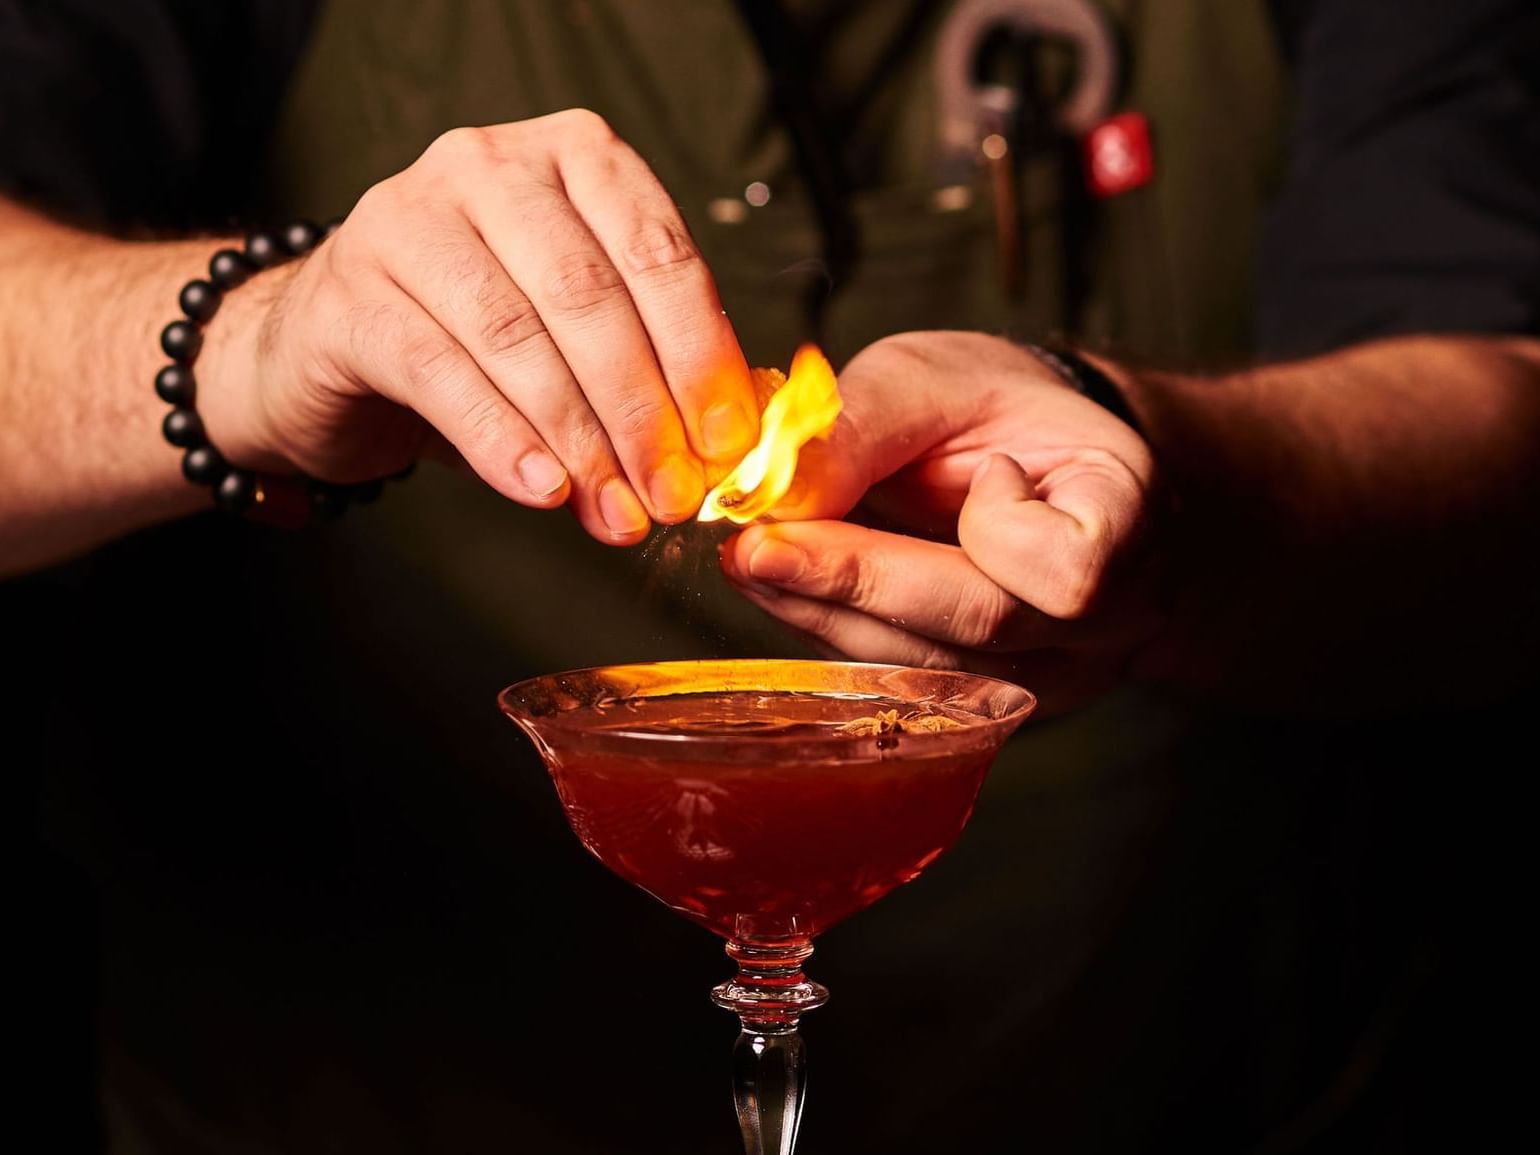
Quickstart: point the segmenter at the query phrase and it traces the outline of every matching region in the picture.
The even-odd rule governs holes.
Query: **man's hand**
[[[799,473],[800,496],[775,512],[781,523],[749,527],[723,548],[724,570],[749,598],[825,647],[862,660],[969,667],[1024,681],[1041,691],[1046,710],[1061,709],[1106,685],[1156,626],[1146,562],[1154,468],[1148,446],[1125,424],[1068,387],[1029,353],[1003,340],[970,333],[910,333],[880,341],[854,358],[839,378],[845,408],[829,441],[810,445]],[[860,503],[864,526],[837,520]]]
[[[456,130],[438,139],[413,166],[369,190],[336,233],[304,261],[272,271],[230,294],[210,328],[198,369],[203,414],[214,443],[236,464],[297,469],[340,483],[397,471],[440,437],[488,484],[512,500],[540,508],[570,503],[588,532],[605,543],[634,544],[655,520],[674,523],[694,514],[703,498],[707,463],[734,462],[755,440],[758,420],[747,368],[712,280],[673,203],[643,161],[591,112],[570,111],[522,123]]]

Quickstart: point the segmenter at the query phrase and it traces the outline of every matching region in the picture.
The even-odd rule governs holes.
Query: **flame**
[[[808,343],[797,350],[787,378],[771,397],[761,418],[761,440],[706,497],[697,520],[709,522],[726,518],[737,524],[746,524],[772,509],[788,491],[795,473],[800,450],[811,438],[828,434],[843,406],[832,367],[817,347]]]

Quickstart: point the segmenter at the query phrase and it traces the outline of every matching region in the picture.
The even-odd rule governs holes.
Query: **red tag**
[[[1125,112],[1105,120],[1090,130],[1083,142],[1087,184],[1093,195],[1102,198],[1118,196],[1149,184],[1154,178],[1155,168],[1149,123],[1145,116],[1136,112]]]

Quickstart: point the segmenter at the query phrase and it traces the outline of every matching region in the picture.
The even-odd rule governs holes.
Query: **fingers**
[[[749,371],[709,271],[672,199],[642,159],[607,129],[599,129],[600,147],[577,146],[560,154],[563,183],[573,207],[590,228],[621,277],[644,326],[692,447],[704,460],[736,464],[757,439],[759,407],[755,401]]]
[[[936,668],[964,668],[1031,687],[1049,708],[1062,699],[1066,703],[1076,700],[1076,682],[1085,680],[1077,660],[1067,648],[1051,647],[1021,651],[1004,648],[970,649],[948,644],[841,603],[785,592],[782,588],[756,582],[740,582],[736,586],[744,596],[797,633],[823,657]]]
[[[1018,601],[988,578],[956,547],[832,521],[751,526],[724,545],[722,561],[724,571],[774,615],[837,646],[856,638],[890,637],[895,629],[913,640],[904,643],[918,651],[933,647],[1012,651],[1054,644],[1064,635],[1066,627]]]
[[[568,495],[568,476],[538,433],[485,376],[471,355],[413,300],[403,295],[368,309],[355,308],[351,332],[353,364],[381,395],[416,411],[444,437],[484,481],[505,496],[524,504],[547,509],[561,505]]]
[[[982,576],[956,548],[877,532],[837,522],[806,522],[750,528],[724,545],[722,562],[728,577],[746,598],[802,636],[814,650],[826,656],[927,667],[963,668],[1026,685],[1039,695],[1043,716],[1058,713],[1109,688],[1122,666],[1122,650],[1108,647],[1080,623],[1059,622],[1015,601]]]
[[[570,479],[570,502],[581,523],[596,539],[630,545],[647,531],[649,511],[639,503],[606,429],[535,308],[462,216],[445,212],[435,218],[424,248],[387,259],[387,270],[473,357],[493,385],[540,435]],[[527,485],[534,486],[552,471],[541,459],[525,459],[516,464]],[[671,517],[677,510],[653,507],[652,513]]]
[[[638,156],[591,113],[568,112],[523,123],[454,131],[440,138],[406,174],[375,187],[355,214],[391,280],[436,320],[542,439],[566,471],[573,506],[589,531],[602,540],[630,542],[644,534],[650,517],[669,524],[693,516],[705,494],[706,460],[740,457],[756,440],[758,418],[746,365],[707,270],[672,202]]]
[[[835,603],[785,594],[759,587],[741,587],[741,592],[763,610],[804,636],[813,647],[826,656],[842,656],[856,660],[935,668],[957,668],[964,664],[962,655],[952,648]]]
[[[634,488],[655,518],[674,523],[694,514],[706,490],[702,459],[740,454],[750,447],[758,431],[748,372],[709,275],[674,206],[643,163],[594,116],[574,112],[520,126],[521,134],[551,132],[549,172],[528,175],[514,191],[480,184],[461,202],[466,217],[530,303],[601,425]]]
[[[1045,476],[1036,487],[1012,458],[994,453],[979,466],[959,518],[958,537],[964,552],[985,575],[1025,602],[1058,619],[1073,620],[1085,616],[1096,601],[1113,557],[1135,537],[1145,500],[1137,481],[1114,459],[1091,456],[1071,462]],[[1041,500],[1039,493],[1051,491],[1051,501]]]
[[[570,501],[589,533],[611,543],[639,541],[653,519],[675,523],[695,514],[705,494],[707,467],[736,461],[757,439],[758,419],[749,373],[708,271],[673,203],[642,160],[592,114],[574,111],[516,124],[456,130],[441,137],[411,169],[370,189],[330,248],[348,257],[331,262],[345,313],[363,308],[412,335],[333,363],[358,387],[375,388],[434,423],[475,471],[504,492],[539,505]],[[381,272],[389,283],[384,298],[392,307],[397,290],[416,305],[399,318],[376,302]],[[424,315],[441,327],[437,337],[421,329]],[[428,360],[399,363],[406,352]],[[348,333],[336,345],[360,344]]]
[[[592,412],[636,492],[659,521],[678,521],[694,512],[704,495],[704,475],[689,447],[681,420],[654,357],[647,334],[619,275],[583,221],[561,195],[528,193],[519,200],[496,198],[468,206],[474,224],[493,253],[532,304],[535,317],[545,334],[534,347],[549,341],[577,386],[584,408]],[[586,416],[573,420],[573,425],[587,424]]]
[[[1096,489],[1066,484],[1086,474],[1100,474],[1121,486],[1114,503],[1142,507],[1142,484],[1154,472],[1148,446],[1126,425],[1067,386],[1030,353],[1006,341],[980,333],[916,332],[893,335],[865,348],[839,375],[844,409],[826,444],[814,443],[798,474],[803,496],[771,512],[782,520],[842,517],[873,487],[897,500],[893,511],[932,534],[961,508],[973,472],[987,455],[1007,448],[1037,478],[1041,497],[1083,522],[1099,520],[1116,538],[1119,528],[1105,510],[1091,509],[1103,499]]]

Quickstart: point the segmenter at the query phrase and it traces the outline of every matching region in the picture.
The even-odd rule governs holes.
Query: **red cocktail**
[[[989,750],[940,751],[895,759],[901,718],[918,714],[911,704],[891,699],[856,700],[793,694],[672,695],[629,702],[623,720],[596,709],[584,723],[597,735],[672,734],[744,747],[736,757],[674,759],[638,741],[627,751],[553,753],[549,767],[570,822],[585,846],[611,870],[726,938],[814,936],[914,877],[954,842],[971,810],[991,758]],[[857,715],[878,718],[891,712],[895,723],[889,751],[865,742],[866,757],[839,765],[785,760],[766,736],[837,732]],[[946,712],[917,715],[952,723]],[[843,740],[854,747],[860,738],[847,734]]]
[[[1036,705],[1031,693],[1008,683],[962,673],[854,663],[750,660],[605,667],[542,677],[507,688],[499,699],[503,709],[533,738],[549,768],[570,823],[584,845],[610,869],[726,939],[740,972],[713,992],[716,1003],[739,1014],[743,1029],[736,1054],[738,1109],[748,1151],[791,1153],[803,1085],[799,1015],[823,1003],[828,993],[801,973],[814,936],[913,878],[951,846],[967,821],[988,766],[1004,741]]]

